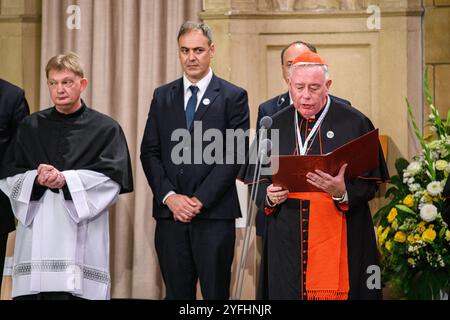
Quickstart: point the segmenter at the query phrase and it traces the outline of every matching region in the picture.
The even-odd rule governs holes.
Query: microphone
[[[270,129],[273,123],[273,121],[271,117],[269,116],[264,116],[260,121],[260,128],[263,129]]]
[[[272,148],[272,143],[270,139],[267,138],[263,140],[260,145],[260,155],[266,157],[271,150]]]

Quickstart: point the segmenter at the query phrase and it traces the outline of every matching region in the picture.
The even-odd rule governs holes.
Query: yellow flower
[[[390,229],[390,228],[391,227],[387,226],[381,235],[381,237],[380,238],[384,241],[387,237],[389,233]]]
[[[412,258],[408,258],[408,260],[407,260],[410,265],[415,265],[415,260]]]
[[[392,242],[393,241],[389,240],[385,243],[385,248],[389,251],[391,251],[392,247]]]
[[[422,222],[419,223],[417,227],[417,231],[420,231],[418,232],[423,233],[426,229],[425,224],[426,223],[422,221]]]
[[[380,236],[382,234],[383,230],[383,226],[381,225],[380,224],[377,228],[377,235]]]
[[[445,170],[448,164],[447,161],[443,160],[437,160],[435,166],[436,164],[436,169],[440,171],[441,171]]]
[[[395,219],[394,220],[391,225],[391,226],[393,230],[397,230],[398,228],[398,221],[399,220]]]
[[[406,196],[403,200],[403,204],[410,208],[414,206],[414,199],[413,195],[410,194]]]
[[[433,135],[434,134],[430,133],[425,135],[424,134],[423,139],[427,141],[431,139],[432,137],[433,139]]]
[[[383,244],[385,240],[387,235],[383,233],[381,234],[380,235],[378,239],[380,246],[383,245]]]
[[[445,239],[448,241],[450,241],[450,231],[448,230],[446,230],[445,235]]]
[[[432,229],[427,229],[422,235],[422,240],[426,242],[433,242],[436,237],[436,232]]]
[[[413,235],[409,235],[407,238],[408,242],[412,244],[416,241]]]
[[[404,243],[406,240],[406,236],[404,232],[400,231],[399,231],[395,234],[394,239],[394,241],[401,243]]]
[[[390,224],[396,217],[398,213],[396,208],[392,208],[389,213],[387,219]]]
[[[421,236],[419,234],[415,234],[414,237],[415,240],[417,241],[421,239]]]

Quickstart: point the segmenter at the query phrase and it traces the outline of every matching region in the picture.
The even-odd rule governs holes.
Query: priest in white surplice
[[[48,87],[54,107],[35,113],[25,119],[20,125],[15,139],[7,151],[0,172],[0,188],[9,197],[15,215],[18,220],[14,259],[12,297],[18,299],[110,299],[110,293],[108,208],[116,201],[119,194],[131,192],[133,188],[130,157],[124,134],[119,124],[112,119],[86,106],[80,96],[88,84],[77,55],[70,53],[53,57],[48,63],[46,69]]]

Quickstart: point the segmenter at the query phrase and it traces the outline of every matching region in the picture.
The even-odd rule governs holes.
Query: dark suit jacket
[[[16,132],[19,122],[29,114],[29,108],[23,90],[1,79],[0,80],[0,164],[2,163],[5,152],[11,140]],[[0,190],[0,234],[4,234],[14,230],[15,224],[14,218],[9,200]]]
[[[447,178],[447,179],[442,196],[445,198],[444,203],[443,211],[442,213],[442,217],[445,222],[450,225],[450,178]]]
[[[259,132],[260,126],[260,121],[264,116],[268,116],[272,117],[278,112],[290,105],[290,99],[289,92],[285,92],[285,93],[270,99],[264,102],[259,106],[256,126],[257,132]],[[264,236],[266,228],[265,216],[260,209],[257,214],[255,223],[256,227],[256,234],[260,236]],[[330,97],[336,101],[349,105],[352,105],[349,101],[330,95]]]
[[[173,82],[155,89],[141,147],[141,160],[143,168],[153,193],[153,217],[158,218],[172,218],[173,216],[168,207],[161,202],[170,190],[189,196],[195,196],[203,203],[204,208],[198,217],[210,219],[233,219],[241,216],[235,181],[240,167],[239,163],[229,164],[176,164],[172,158],[172,151],[179,155],[181,140],[171,138],[174,131],[178,129],[186,129],[183,80],[181,78]],[[227,152],[232,152],[235,158],[238,150],[225,149],[225,135],[226,129],[249,129],[249,113],[247,91],[215,76],[213,76],[195,114],[194,121],[202,121],[196,124],[196,131],[203,134],[207,129],[218,129],[221,133],[224,140],[223,155],[224,160]],[[194,145],[202,152],[210,142],[194,141],[194,130],[192,126],[189,130],[192,141],[186,141],[181,148],[189,154],[193,151],[189,160],[193,163]],[[204,103],[208,98],[210,103]]]

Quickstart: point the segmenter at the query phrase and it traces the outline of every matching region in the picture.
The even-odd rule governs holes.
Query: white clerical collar
[[[213,76],[213,73],[211,68],[209,68],[209,71],[206,76],[196,83],[192,83],[187,77],[185,73],[183,75],[184,92],[186,93],[191,85],[197,86],[199,88],[199,92],[198,96],[201,97],[205,92]]]
[[[300,131],[298,118],[299,113],[297,112],[294,113],[295,128],[295,132],[297,140],[297,145],[299,149],[299,155],[303,155],[307,154],[308,150],[309,141],[314,137],[316,132],[320,126],[328,111],[330,107],[330,100],[328,96],[327,98],[327,102],[323,111],[319,118],[311,130],[306,138],[305,142],[303,142]]]

